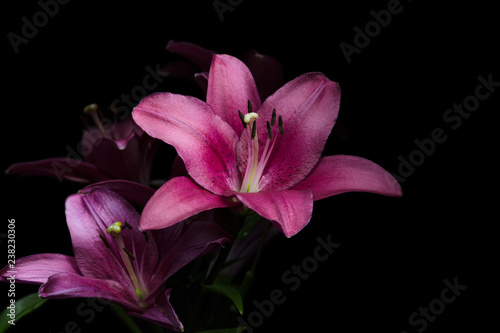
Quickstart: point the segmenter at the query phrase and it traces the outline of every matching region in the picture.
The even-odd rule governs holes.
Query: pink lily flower
[[[74,257],[61,254],[48,253],[31,255],[16,260],[16,282],[40,284],[39,295],[46,298],[94,297],[106,299],[121,305],[133,316],[140,317],[172,330],[181,331],[183,327],[169,301],[171,290],[165,290],[165,283],[168,278],[182,267],[197,257],[225,244],[231,236],[220,228],[215,222],[184,222],[166,230],[142,232],[139,228],[139,215],[135,209],[118,194],[103,188],[91,188],[84,194],[75,194],[66,199],[66,217],[73,244]],[[5,266],[0,272],[0,280],[6,281],[9,276],[9,267]]]
[[[308,224],[312,214],[313,201],[348,191],[364,191],[390,196],[400,196],[402,192],[399,183],[380,166],[364,158],[344,155],[321,157],[325,143],[336,121],[340,103],[340,87],[320,73],[306,73],[284,85],[262,103],[253,78],[248,68],[240,60],[228,55],[214,55],[209,74],[206,103],[193,97],[167,93],[155,93],[143,99],[133,111],[133,118],[148,134],[174,146],[178,154],[184,161],[189,177],[176,177],[164,184],[152,197],[144,209],[140,224],[144,230],[165,228],[199,212],[213,208],[232,207],[241,203],[245,209],[251,209],[271,222],[288,237],[293,236]]]

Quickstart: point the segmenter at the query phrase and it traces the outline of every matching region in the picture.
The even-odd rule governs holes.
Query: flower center
[[[140,302],[140,307],[146,307],[147,305],[143,300],[147,297],[149,293],[145,287],[144,280],[143,282],[140,274],[141,281],[138,281],[137,275],[134,269],[137,265],[132,265],[132,261],[135,264],[136,259],[131,251],[127,250],[124,244],[123,238],[121,232],[126,227],[132,230],[132,226],[126,222],[124,226],[121,222],[114,222],[106,231],[107,233],[112,235],[117,244],[119,248],[121,257],[124,263],[130,279],[135,289],[135,293],[137,298]],[[102,240],[104,241],[107,247],[109,247],[109,245],[103,236],[100,235]]]
[[[271,120],[266,122],[268,136],[267,136],[263,151],[259,160],[259,138],[257,130],[257,120],[260,116],[253,111],[250,101],[248,101],[248,113],[244,115],[238,110],[239,115],[243,125],[244,129],[249,137],[250,141],[248,148],[247,162],[242,184],[239,192],[257,192],[261,189],[260,182],[265,168],[270,157],[276,140],[273,140],[273,128],[276,123],[276,109],[273,109]],[[283,134],[283,123],[281,114],[278,119],[278,128],[281,135]]]

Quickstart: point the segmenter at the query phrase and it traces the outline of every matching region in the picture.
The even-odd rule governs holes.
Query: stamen
[[[144,235],[146,243],[150,242],[149,241],[149,237],[146,231],[143,231],[142,234]]]
[[[133,284],[137,298],[141,301],[140,306],[147,306],[143,301],[144,297],[141,289],[134,269],[131,263],[131,260],[134,261],[136,260],[135,256],[128,250],[125,247],[121,232],[125,227],[132,229],[132,226],[126,222],[124,222],[125,226],[120,222],[116,222],[106,229],[107,234],[113,234],[118,246],[121,250],[121,256],[125,265],[126,269]],[[148,292],[144,287],[144,284],[142,284],[142,288],[143,286],[147,298]],[[104,241],[103,237],[100,238]]]
[[[268,136],[269,140],[272,140],[272,128],[270,123],[269,122],[269,121],[266,122],[267,126]]]
[[[136,259],[134,255],[133,257],[133,254],[124,247],[122,250],[129,256],[129,258],[133,260],[134,262]]]
[[[102,124],[97,114],[97,113],[99,109],[97,104],[89,104],[91,105],[87,105],[84,109],[83,112],[88,115],[92,118],[96,125],[106,139],[108,137]]]
[[[129,222],[124,221],[125,227],[126,227],[131,230],[134,228],[128,223]]]
[[[284,130],[282,116],[280,114],[278,121],[279,131],[282,136],[284,132]]]
[[[256,122],[253,122],[252,127],[252,131],[251,136],[252,140],[254,140],[256,135],[257,129]]]
[[[105,245],[109,250],[110,246],[107,240],[103,235],[99,233],[100,240],[101,239],[104,243]]]
[[[253,108],[251,104],[250,100],[248,100],[248,113],[252,113],[253,112]]]
[[[276,108],[274,108],[272,114],[271,122],[271,126],[274,126],[276,121]]]
[[[243,128],[246,129],[247,125],[248,124],[244,121],[244,117],[241,111],[239,110],[238,109],[238,114],[242,122]]]

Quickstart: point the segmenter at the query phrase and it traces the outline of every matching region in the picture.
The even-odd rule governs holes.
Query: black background
[[[496,117],[500,87],[454,130],[442,119],[445,111],[474,93],[480,76],[500,81],[498,41],[499,28],[494,6],[479,1],[440,3],[428,1],[401,1],[402,10],[347,63],[339,43],[354,44],[355,27],[362,29],[375,18],[369,12],[385,9],[390,1],[272,2],[245,0],[226,13],[221,22],[211,1],[141,1],[102,5],[99,1],[70,1],[15,53],[6,35],[11,32],[21,35],[24,17],[31,19],[42,7],[35,1],[4,5],[3,16],[2,162],[2,171],[13,163],[67,155],[66,146],[76,148],[82,133],[81,112],[84,106],[93,102],[105,106],[143,82],[146,67],[181,59],[164,50],[168,40],[188,41],[216,51],[241,57],[251,49],[274,57],[283,64],[287,81],[305,72],[320,71],[341,85],[342,97],[340,112],[342,130],[333,131],[324,154],[347,154],[367,157],[397,175],[401,156],[406,159],[418,148],[414,141],[429,139],[433,130],[440,127],[448,137],[402,182],[404,197],[395,199],[360,193],[343,194],[316,202],[312,222],[292,240],[280,236],[264,251],[256,285],[247,301],[245,318],[256,309],[252,302],[266,300],[274,289],[282,290],[286,298],[255,332],[296,331],[360,332],[365,331],[406,332],[428,332],[485,331],[495,323],[498,311],[491,303],[498,303],[493,267],[499,263],[493,227],[498,222],[496,184],[498,142]],[[16,257],[45,252],[72,253],[64,215],[64,198],[78,190],[79,186],[39,177],[24,178],[2,175],[2,234],[7,232],[7,219],[16,219]],[[38,332],[63,332],[67,321],[74,321],[82,332],[102,331],[119,326],[109,309],[96,313],[96,319],[88,323],[74,311],[83,300],[51,301],[40,310],[19,322],[11,331],[26,331],[35,323]],[[342,245],[293,292],[281,275],[313,254],[319,237],[328,237]],[[440,296],[446,279],[455,280],[468,288],[426,327],[409,325],[408,317]],[[174,150],[162,146],[154,172],[157,177],[167,177]],[[199,94],[195,87],[175,79],[165,79],[157,90]],[[37,286],[17,284],[16,299],[37,290]],[[4,284],[0,293],[6,296],[8,287]],[[7,256],[5,237],[1,248]]]

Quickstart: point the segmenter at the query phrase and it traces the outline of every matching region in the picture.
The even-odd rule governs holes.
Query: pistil
[[[139,283],[131,262],[137,260],[130,251],[126,249],[121,233],[122,229],[126,227],[132,228],[126,221],[124,226],[121,222],[115,222],[105,231],[109,234],[112,234],[120,250],[120,253],[128,273],[131,279],[134,286],[137,297],[142,307],[146,307],[146,303],[142,300],[149,294],[143,285],[144,293],[139,284]]]
[[[84,109],[83,112],[91,117],[96,125],[106,139],[108,137],[100,119],[98,115],[97,114],[98,110],[98,106],[95,104],[89,104],[91,105],[87,105]]]
[[[238,110],[239,115],[243,125],[244,130],[248,128],[250,138],[253,143],[248,145],[248,153],[246,169],[241,187],[239,192],[256,192],[260,190],[259,185],[262,175],[269,159],[275,142],[272,130],[276,122],[276,109],[273,109],[271,120],[271,122],[266,121],[267,139],[259,162],[259,145],[257,129],[257,120],[259,116],[258,114],[252,111],[252,107],[250,101],[248,103],[248,113],[244,115]],[[280,114],[278,121],[278,125],[280,134],[283,134],[283,122]]]

